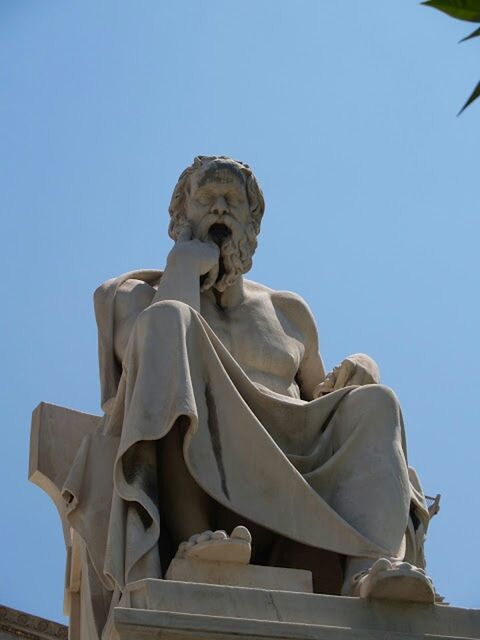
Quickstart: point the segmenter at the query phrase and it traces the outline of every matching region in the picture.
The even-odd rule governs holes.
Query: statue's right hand
[[[194,272],[199,276],[206,274],[214,268],[219,263],[220,252],[219,247],[212,241],[202,241],[192,237],[191,227],[187,224],[181,231],[176,241],[167,258],[167,267],[187,269]]]

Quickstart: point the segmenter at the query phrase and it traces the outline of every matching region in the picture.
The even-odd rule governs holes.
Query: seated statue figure
[[[229,158],[200,156],[181,174],[171,199],[169,233],[174,242],[163,271],[138,271],[107,281],[95,293],[104,417],[99,435],[81,446],[64,487],[71,525],[85,542],[90,561],[105,588],[119,595],[127,584],[143,578],[163,578],[172,557],[222,561],[231,554],[240,561],[254,564],[312,570],[315,592],[364,597],[434,602],[434,589],[424,570],[423,542],[430,515],[415,472],[408,467],[401,410],[394,392],[380,384],[378,365],[365,354],[351,354],[328,374],[322,365],[315,322],[307,304],[295,293],[274,290],[247,279],[265,206],[261,190],[249,166]]]

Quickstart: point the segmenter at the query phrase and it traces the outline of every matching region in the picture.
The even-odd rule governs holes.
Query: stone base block
[[[113,621],[115,637],[119,640],[213,640],[259,640],[264,637],[273,640],[415,640],[480,639],[480,610],[468,610],[443,605],[401,604],[367,601],[361,599],[249,588],[188,583],[165,580],[143,580],[129,585],[120,605],[114,611]]]
[[[200,583],[235,586],[266,589],[280,591],[291,591],[309,593],[313,593],[312,578],[312,572],[305,570],[290,569],[224,562],[216,562],[185,559],[173,559],[166,574],[167,580],[195,583]]]

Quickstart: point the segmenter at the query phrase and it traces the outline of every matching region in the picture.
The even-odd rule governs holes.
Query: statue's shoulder
[[[276,310],[289,320],[301,325],[307,330],[315,328],[315,322],[314,317],[306,301],[297,293],[286,290],[276,290],[252,281],[245,280],[249,293],[255,295],[268,297]]]
[[[120,295],[124,297],[131,294],[135,296],[140,295],[144,292],[151,291],[157,287],[163,272],[159,270],[135,270],[110,279],[104,282],[95,290],[94,295],[95,304],[102,304],[114,297]]]
[[[112,315],[129,316],[133,313],[137,314],[150,304],[163,272],[156,270],[137,270],[129,272],[108,280],[101,284],[94,292],[94,304],[97,321]]]

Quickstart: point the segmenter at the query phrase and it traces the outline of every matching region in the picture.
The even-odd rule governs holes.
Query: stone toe
[[[209,530],[206,531],[198,535],[196,542],[197,544],[203,542],[210,540],[213,532]]]
[[[246,542],[251,543],[252,539],[252,537],[249,531],[245,526],[239,525],[234,528],[231,534],[231,538],[235,538],[238,539],[243,540]]]
[[[228,536],[224,530],[217,530],[213,532],[211,537],[213,541],[214,540],[226,540]]]

